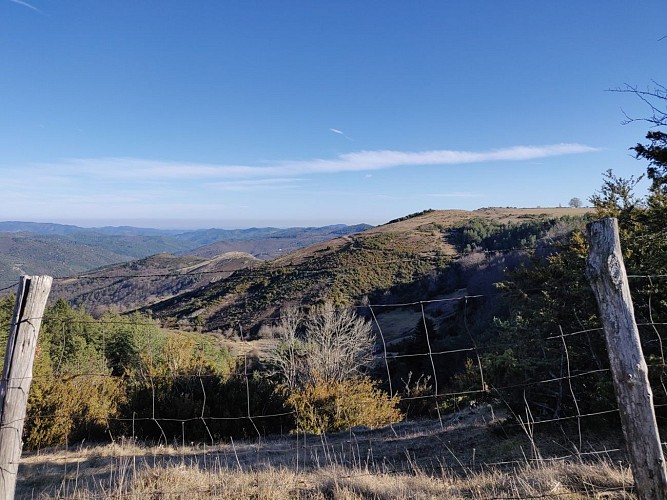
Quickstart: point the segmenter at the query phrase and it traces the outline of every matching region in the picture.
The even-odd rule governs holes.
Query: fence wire
[[[418,470],[477,471],[485,469],[518,467],[528,464],[616,456],[625,461],[622,447],[595,449],[586,442],[585,420],[618,415],[618,407],[603,408],[592,411],[581,411],[580,402],[590,397],[590,393],[576,393],[588,383],[591,388],[603,377],[610,381],[609,367],[602,367],[581,371],[572,368],[570,356],[575,348],[571,343],[579,337],[600,341],[603,337],[602,327],[595,327],[566,332],[561,329],[541,338],[526,338],[523,344],[547,343],[549,352],[560,355],[560,372],[538,380],[528,377],[521,383],[494,385],[485,370],[483,359],[486,354],[517,346],[500,340],[482,342],[467,325],[471,304],[498,296],[494,294],[465,295],[389,304],[363,304],[354,307],[368,312],[377,336],[376,363],[385,375],[389,395],[399,395],[403,402],[432,401],[440,430],[431,434],[437,437],[455,425],[444,412],[443,401],[452,400],[474,405],[477,400],[502,402],[507,391],[526,392],[537,386],[554,386],[564,402],[566,396],[572,403],[572,410],[539,415],[529,409],[524,417],[511,408],[509,420],[502,427],[502,433],[512,429],[533,439],[535,430],[541,426],[567,426],[574,422],[575,434],[567,434],[575,452],[553,457],[526,457],[517,460],[468,462],[446,453],[446,444],[442,442],[442,456],[412,459],[408,456],[403,464],[382,470],[387,474],[413,473]],[[212,446],[208,451],[192,453],[197,458],[215,459],[224,454],[227,465],[249,472],[256,470],[257,462],[240,461],[239,453],[269,456],[273,454],[290,454],[297,470],[314,470],[314,464],[341,465],[351,469],[349,478],[363,476],[359,452],[340,451],[328,441],[327,435],[316,437],[295,429],[277,444],[262,432],[257,422],[275,419],[279,420],[298,416],[294,410],[261,412],[254,411],[252,402],[259,396],[252,393],[254,372],[248,354],[253,346],[241,328],[239,345],[244,346],[239,377],[244,388],[243,415],[214,415],[206,410],[212,397],[204,381],[216,381],[221,376],[199,370],[188,374],[172,373],[147,375],[151,391],[149,412],[125,409],[126,416],[106,416],[112,442],[137,441],[136,424],[152,423],[159,429],[158,446],[180,444],[183,450],[193,441],[187,434],[190,430],[185,424],[201,424],[208,438],[203,446]],[[193,383],[201,394],[201,403],[191,417],[177,418],[161,415],[157,409],[158,391],[163,381]],[[405,340],[405,332],[396,339],[390,338],[388,326],[383,324],[387,311],[412,309],[422,327],[425,344],[425,351],[403,353],[393,343]],[[434,337],[427,308],[436,305],[451,305],[451,316],[463,322],[458,346],[447,349],[435,349],[430,339]],[[649,362],[649,368],[660,371],[660,390],[667,398],[667,387],[664,382],[666,366],[661,330],[667,323],[653,320],[653,291],[648,297],[648,318],[636,324],[642,331],[642,342],[651,346],[657,343],[657,362]],[[432,382],[422,387],[422,394],[403,393],[397,386],[396,362],[423,358],[427,363]],[[67,345],[67,330],[62,326],[63,347],[60,359],[54,359],[55,373],[28,378],[67,382],[78,380],[91,384],[97,379],[110,379],[122,387],[132,383],[127,375],[116,375],[108,371],[71,373],[61,373],[60,368]],[[226,438],[216,437],[210,427],[217,422],[240,422],[250,424],[255,441],[236,445],[230,437],[231,450],[220,451],[212,448],[226,444]],[[471,361],[470,384],[464,390],[452,383],[457,373],[443,375],[444,360],[460,360],[462,355]],[[155,326],[155,320],[141,322],[119,319],[111,322],[87,321],[71,321],[66,326],[93,324],[103,326]],[[113,436],[110,429],[115,421],[132,430],[128,436]],[[56,419],[59,414],[55,413],[30,414],[25,418],[35,420]],[[630,278],[646,280],[653,289],[653,280],[662,279],[664,275],[631,275]],[[404,431],[392,426],[392,433],[381,439],[398,441]],[[627,488],[592,488],[599,494],[632,490]],[[367,432],[363,429],[350,432],[349,446]],[[149,336],[149,352],[156,352],[159,346],[155,337]],[[157,452],[150,454],[154,458],[171,458],[174,452]],[[63,460],[86,460],[88,455],[68,454]],[[545,495],[488,498],[549,498]],[[53,322],[59,318],[46,315],[42,318],[30,318]],[[175,436],[173,424],[180,426],[181,436]],[[265,324],[272,327],[277,318],[267,318]],[[130,457],[121,451],[113,457],[119,459]],[[667,403],[655,404],[657,410],[667,407]],[[7,323],[0,326],[6,332],[12,325]],[[373,457],[372,463],[377,467],[379,462]],[[74,279],[90,279],[85,275]],[[173,426],[168,432],[163,428]]]

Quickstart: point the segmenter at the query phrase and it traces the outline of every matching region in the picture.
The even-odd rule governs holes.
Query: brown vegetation
[[[428,421],[397,424],[390,429],[358,430],[320,436],[297,434],[258,441],[230,442],[226,444],[146,447],[127,440],[101,447],[72,446],[66,450],[49,450],[25,456],[20,467],[17,498],[66,498],[83,499],[142,498],[320,499],[507,498],[541,497],[582,499],[597,496],[608,498],[633,498],[631,473],[611,440],[600,442],[591,435],[587,446],[611,450],[601,455],[572,454],[566,434],[541,433],[535,446],[541,446],[541,459],[530,459],[531,442],[524,433],[498,433],[498,420],[488,407],[454,414],[442,422]]]

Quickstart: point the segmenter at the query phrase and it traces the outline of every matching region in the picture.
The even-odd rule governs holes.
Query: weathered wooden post
[[[644,499],[667,499],[667,474],[653,406],[653,397],[648,378],[648,369],[643,355],[620,245],[617,221],[614,217],[591,222],[587,227],[591,246],[587,267],[587,275],[596,297],[605,334],[612,375],[626,444],[630,458],[638,497]]]
[[[17,473],[22,447],[22,436],[29,390],[32,380],[32,370],[37,340],[43,313],[52,283],[51,276],[22,276],[20,282],[8,339],[0,389],[0,499],[13,499],[16,485]]]

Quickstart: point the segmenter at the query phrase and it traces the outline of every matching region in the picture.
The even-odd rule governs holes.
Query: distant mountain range
[[[123,226],[113,227],[86,228],[61,224],[8,221],[0,223],[0,287],[8,286],[23,274],[48,274],[56,277],[74,275],[100,267],[144,258],[155,254],[192,255],[208,259],[227,252],[245,252],[262,259],[273,258],[298,248],[344,235],[362,231],[373,226],[362,224],[353,226],[337,225],[317,227],[225,229],[169,230]]]

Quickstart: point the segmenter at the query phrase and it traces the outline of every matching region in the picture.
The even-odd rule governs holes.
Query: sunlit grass
[[[567,435],[557,444],[554,433],[539,435],[533,444],[522,432],[507,434],[497,432],[497,421],[490,409],[480,408],[453,415],[444,420],[403,423],[377,430],[360,429],[323,436],[296,434],[246,441],[230,441],[213,445],[189,443],[151,445],[124,438],[107,445],[81,445],[30,453],[24,456],[19,471],[17,498],[123,499],[127,498],[184,499],[193,500],[210,498],[241,499],[290,499],[294,498],[333,499],[521,498],[532,497],[581,499],[594,497],[613,498],[633,498],[631,473],[612,441],[601,442],[588,435],[589,448],[611,451],[592,455],[572,453],[567,459]],[[541,447],[538,460],[530,453],[533,445]]]

